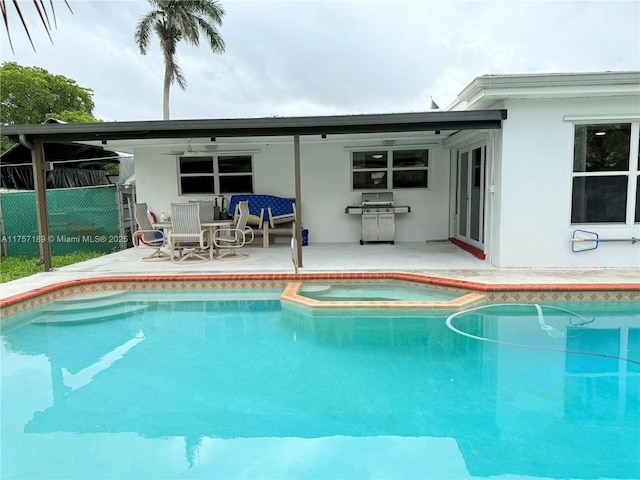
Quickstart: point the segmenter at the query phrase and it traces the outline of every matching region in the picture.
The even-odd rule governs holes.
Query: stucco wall
[[[499,267],[558,267],[625,267],[640,266],[640,245],[628,243],[601,243],[596,251],[572,253],[570,239],[575,228],[597,232],[603,238],[621,238],[640,237],[639,226],[609,225],[574,225],[570,224],[573,144],[573,122],[563,120],[565,116],[638,115],[638,103],[627,97],[608,98],[507,100],[504,104],[509,113],[502,130],[495,132],[494,155],[488,166],[489,173],[493,168],[495,191],[487,194],[486,260]],[[350,147],[375,148],[381,146],[381,140],[361,141],[310,140],[302,136],[301,154],[302,221],[310,233],[310,243],[358,242],[360,238],[360,216],[344,214],[345,206],[360,203],[361,193],[350,190]],[[410,205],[412,213],[396,216],[396,242],[409,242],[442,239],[450,237],[452,203],[455,199],[453,187],[450,150],[430,144],[429,190],[399,190],[394,192],[396,203]],[[182,197],[178,196],[177,165],[175,156],[161,155],[161,149],[146,148],[135,150],[138,200],[147,202],[156,213],[168,211],[170,202],[186,200],[195,196]],[[254,192],[294,197],[293,143],[284,137],[275,142],[245,145],[237,144],[232,148],[254,150]]]
[[[570,239],[575,228],[597,232],[603,238],[622,238],[639,237],[639,226],[609,225],[571,225],[571,202],[574,123],[563,120],[566,115],[606,115],[639,114],[637,98],[611,97],[610,98],[559,100],[510,100],[505,103],[509,117],[503,124],[502,157],[500,166],[502,177],[499,187],[499,217],[493,219],[500,222],[500,228],[495,230],[492,262],[499,267],[623,267],[640,266],[640,249],[638,244],[624,243],[603,243],[593,252],[572,253]]]
[[[360,216],[344,214],[345,206],[360,203],[361,193],[350,190],[350,163],[352,142],[321,141],[307,142],[302,136],[301,157],[302,220],[305,228],[309,229],[310,242],[326,243],[339,242],[358,242],[360,238]],[[410,214],[396,216],[396,242],[406,242],[442,239],[449,237],[449,152],[439,147],[430,146],[429,171],[429,188],[425,190],[399,190],[394,193],[396,203],[412,206]],[[161,150],[156,148],[140,148],[135,151],[137,195],[138,201],[148,203],[151,209],[159,215],[162,211],[168,211],[171,202],[185,201],[197,197],[193,195],[182,197],[178,195],[177,164],[175,156],[161,155]],[[293,143],[283,139],[277,142],[245,145],[236,144],[233,148],[253,150],[254,192],[293,197],[295,193],[294,176]],[[380,141],[373,141],[368,144],[357,143],[361,147],[379,147]]]

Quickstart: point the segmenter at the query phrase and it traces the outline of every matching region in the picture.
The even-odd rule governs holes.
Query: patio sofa
[[[238,202],[243,201],[248,201],[249,209],[249,214],[248,225],[254,227],[255,233],[263,235],[263,247],[268,249],[270,242],[270,238],[276,235],[283,235],[292,236],[294,231],[295,217],[295,199],[263,194],[239,194],[237,195],[232,195],[229,204],[229,212],[235,212]]]

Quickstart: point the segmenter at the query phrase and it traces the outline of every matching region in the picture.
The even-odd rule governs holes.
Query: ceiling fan
[[[189,141],[186,150],[173,150],[163,154],[163,155],[180,156],[195,156],[201,153],[209,153],[214,151],[217,149],[217,145],[204,145],[193,147]]]

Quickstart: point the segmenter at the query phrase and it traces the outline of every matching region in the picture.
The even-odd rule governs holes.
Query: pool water
[[[159,300],[139,295],[126,298],[130,313],[104,321],[22,325],[2,332],[1,447],[2,479],[84,478],[124,479],[195,478],[514,478],[633,479],[640,473],[640,323],[637,305],[611,303],[570,305],[571,314],[544,308],[544,323],[563,334],[550,336],[531,307],[510,306],[456,316],[454,327],[478,338],[458,334],[446,325],[447,314],[426,316],[369,316],[355,312],[317,317],[282,310],[277,299],[171,301],[170,294]]]
[[[448,301],[461,296],[462,293],[440,289],[393,283],[334,283],[330,285],[314,284],[305,284],[300,288],[299,295],[319,301]]]

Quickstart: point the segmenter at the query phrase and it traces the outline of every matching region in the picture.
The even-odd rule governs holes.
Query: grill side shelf
[[[347,206],[345,209],[345,214],[362,215],[363,213],[363,207],[359,206]],[[398,214],[411,213],[411,206],[403,206],[399,205],[393,207],[393,213]]]
[[[411,212],[411,207],[409,206],[394,206],[394,213],[398,214],[409,213]]]

